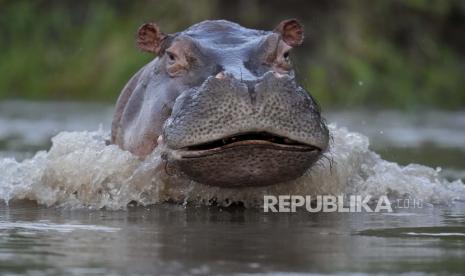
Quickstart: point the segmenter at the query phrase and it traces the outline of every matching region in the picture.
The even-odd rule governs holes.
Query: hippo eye
[[[176,58],[174,54],[170,52],[167,52],[167,55],[170,62],[174,62]]]
[[[283,55],[284,59],[288,62],[290,61],[290,57],[289,52],[285,52]]]

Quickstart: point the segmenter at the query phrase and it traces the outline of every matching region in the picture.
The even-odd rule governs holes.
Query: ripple
[[[89,231],[108,232],[110,233],[119,231],[121,228],[116,228],[96,225],[74,224],[57,224],[45,221],[41,222],[24,222],[18,221],[16,222],[0,222],[0,230],[17,230],[19,229],[23,230],[36,231],[56,231],[62,233],[68,233],[79,230]]]

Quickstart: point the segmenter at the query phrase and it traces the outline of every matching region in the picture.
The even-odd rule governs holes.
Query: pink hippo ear
[[[160,52],[162,40],[168,36],[161,32],[158,26],[154,23],[146,23],[139,28],[137,32],[137,36],[136,40],[137,46],[141,51],[157,54]]]
[[[288,19],[283,21],[276,27],[274,31],[280,34],[285,43],[293,47],[301,45],[303,41],[304,37],[304,32],[303,27],[299,21],[295,19]]]

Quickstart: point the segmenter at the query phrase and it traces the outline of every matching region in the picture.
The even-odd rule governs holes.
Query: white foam
[[[208,186],[192,182],[177,176],[166,175],[166,168],[160,160],[160,150],[156,149],[153,154],[143,161],[114,145],[105,145],[105,139],[109,136],[105,131],[87,132],[62,132],[52,139],[53,144],[49,152],[38,152],[34,157],[18,162],[13,159],[0,159],[0,198],[7,202],[20,199],[29,199],[48,206],[56,205],[60,206],[119,209],[125,208],[132,200],[144,205],[170,201],[199,204],[208,204],[214,201],[221,205],[227,205],[234,201],[241,201],[247,206],[257,206],[261,204],[264,195],[275,195],[290,194],[297,195],[350,194],[378,196],[385,195],[400,197],[408,196],[431,203],[449,203],[455,200],[465,200],[465,185],[459,180],[450,182],[441,177],[437,170],[416,164],[405,166],[383,160],[374,152],[370,150],[368,138],[360,134],[330,125],[330,131],[333,137],[331,149],[326,158],[319,161],[318,165],[299,179],[290,183],[265,187],[256,187],[236,189],[228,189]]]

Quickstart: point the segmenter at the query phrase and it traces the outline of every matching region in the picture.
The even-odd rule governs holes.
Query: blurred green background
[[[201,20],[222,18],[235,21],[246,27],[272,30],[280,20],[292,17],[300,19],[306,27],[306,37],[304,45],[295,51],[294,61],[302,83],[315,97],[323,107],[353,107],[419,109],[427,108],[460,109],[465,107],[465,1],[456,0],[352,1],[292,1],[249,0],[237,1],[219,0],[181,1],[177,0],[163,1],[4,1],[0,0],[0,99],[61,100],[73,100],[115,102],[120,90],[133,73],[154,57],[140,52],[135,48],[134,37],[135,31],[143,22],[154,21],[167,33],[179,31]]]

